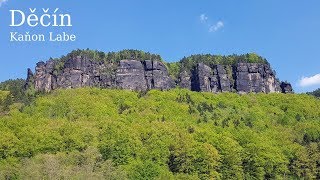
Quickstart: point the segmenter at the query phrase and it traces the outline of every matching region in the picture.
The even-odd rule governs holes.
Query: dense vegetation
[[[194,68],[198,63],[203,63],[211,67],[215,65],[234,65],[240,62],[251,63],[257,63],[268,64],[268,61],[262,57],[254,53],[247,53],[249,54],[239,55],[231,55],[227,56],[217,55],[206,54],[190,55],[192,56],[182,58],[180,61],[171,63],[168,64],[169,71],[173,78],[176,79],[179,77],[179,73],[184,72],[182,71],[190,72],[190,70]],[[228,70],[229,72],[227,73],[232,73],[232,70],[230,66]]]
[[[23,79],[17,79],[13,80],[8,80],[0,83],[0,90],[3,91],[7,91],[11,92],[11,94],[13,98],[14,101],[19,101],[24,99],[25,94],[24,90],[25,80]]]
[[[312,92],[307,93],[307,94],[312,95],[316,97],[320,98],[320,88]]]
[[[7,109],[12,103],[18,103],[27,104],[31,102],[34,98],[35,94],[34,88],[32,87],[25,87],[26,81],[27,80],[21,79],[16,79],[12,80],[8,80],[0,83],[0,91],[4,92],[5,91],[9,92],[9,97],[8,95],[3,105],[3,107]]]
[[[108,90],[92,88],[59,90],[50,94],[40,95],[29,105],[25,106],[20,103],[13,103],[7,112],[0,115],[0,178],[13,179],[48,179],[52,178],[67,179],[205,179],[213,178],[224,179],[320,179],[320,101],[312,96],[306,95],[282,94],[256,94],[240,95],[232,93],[217,94],[193,92],[181,89],[175,89],[165,92],[154,90],[144,93],[121,90]],[[2,105],[9,95],[8,91],[0,91],[0,104]]]
[[[12,103],[10,95],[10,92],[8,91],[0,91],[0,113],[1,115],[5,113],[5,111],[8,111],[9,104],[10,106]]]
[[[25,87],[25,81],[21,79],[4,81],[0,86],[0,179],[164,179],[301,179],[320,179],[320,101],[312,96],[287,94],[255,94],[241,95],[229,93],[217,94],[192,92],[187,90],[177,89],[164,92],[155,90],[147,92],[135,92],[120,90],[105,90],[93,88],[70,90],[59,90],[49,94],[36,94],[32,87]],[[239,62],[268,63],[265,59],[255,54],[226,56],[210,55],[193,55],[175,63],[166,63],[173,78],[177,78],[180,71],[189,71],[198,63],[232,65]],[[66,56],[58,58],[55,69],[59,72],[69,58],[80,56],[109,63],[116,63],[121,59],[152,60],[162,60],[161,56],[135,50],[127,50],[107,53],[88,50],[74,50]],[[317,96],[317,91],[310,94]]]

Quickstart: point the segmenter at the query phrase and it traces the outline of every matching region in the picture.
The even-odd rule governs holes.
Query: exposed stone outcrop
[[[264,93],[280,92],[279,83],[279,82],[275,77],[275,73],[273,72],[268,64],[244,63],[240,63],[237,65],[236,84],[236,90],[240,92],[266,92]]]
[[[187,88],[196,91],[211,92],[215,93],[222,92],[229,92],[248,93],[252,92],[257,93],[261,92],[266,93],[280,92],[287,93],[292,92],[291,84],[281,85],[280,87],[280,83],[276,77],[275,72],[271,69],[269,64],[247,63],[239,63],[235,66],[221,65],[214,65],[211,67],[200,62],[193,70],[189,72],[183,71],[180,75],[179,79],[179,83],[180,87]]]
[[[26,86],[34,85],[36,91],[40,91],[49,92],[55,89],[60,88],[96,87],[109,88],[115,88],[144,91],[154,89],[168,90],[177,86],[195,91],[210,92],[214,93],[225,92],[236,92],[240,93],[261,92],[266,93],[279,92],[288,93],[292,92],[292,86],[288,83],[281,83],[276,79],[275,72],[271,69],[269,64],[247,63],[239,63],[236,65],[213,65],[209,66],[203,63],[198,63],[195,67],[190,70],[183,70],[175,82],[169,75],[168,70],[163,62],[147,60],[143,61],[131,60],[122,60],[117,63],[107,63],[91,60],[79,56],[68,59],[62,66],[56,61],[50,60],[46,62],[41,62],[37,63],[34,75],[29,68]]]
[[[29,68],[28,67],[27,73],[27,77],[26,82],[24,86],[24,89],[27,89],[33,86],[34,80],[34,75],[31,69]]]
[[[121,63],[117,69],[116,74],[116,86],[122,88],[122,89],[139,90],[146,90],[148,89],[147,80],[148,79],[153,77],[146,77],[145,71],[144,67],[142,63],[138,61],[123,60],[119,62]]]
[[[230,74],[228,74],[227,69],[232,67],[230,66],[216,65],[212,68],[202,63],[199,63],[196,68],[192,71],[191,86],[191,90],[197,91],[210,92],[216,93],[219,92],[230,92],[232,87],[232,85],[230,81],[232,78],[232,71],[230,68]],[[184,82],[188,80],[183,77],[179,78],[184,80]]]
[[[154,61],[121,60],[118,64],[106,63],[93,61],[77,56],[79,57],[72,58],[65,62],[64,66],[60,69],[57,69],[57,62],[50,60],[45,63],[41,62],[37,63],[36,70],[34,77],[34,84],[36,91],[50,92],[52,90],[59,88],[75,88],[91,86],[91,87],[114,88],[145,91],[151,89],[157,89],[166,90],[174,87],[174,82],[169,76],[166,66],[162,62]],[[29,83],[30,79],[29,77],[26,82]]]
[[[293,93],[293,89],[290,83],[286,82],[282,82],[280,86],[282,91],[282,93],[287,93],[285,94],[289,93]]]
[[[167,90],[172,88],[175,87],[175,84],[173,80],[169,75],[169,73],[166,67],[162,62],[158,61],[155,61],[147,60],[143,62],[144,64],[145,72],[147,83],[147,89],[156,89]]]

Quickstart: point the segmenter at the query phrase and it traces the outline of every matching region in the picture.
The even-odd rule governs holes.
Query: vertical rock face
[[[93,61],[77,56],[79,57],[72,58],[65,62],[63,67],[57,70],[57,62],[50,60],[45,63],[41,62],[37,63],[35,75],[29,75],[33,72],[28,72],[28,76],[27,83],[30,83],[31,79],[29,76],[34,76],[34,86],[36,91],[49,92],[52,90],[59,88],[75,88],[91,86],[91,87],[116,88],[134,90],[139,90],[143,91],[151,89],[158,89],[165,90],[173,88],[175,85],[172,79],[169,75],[166,67],[162,62],[154,61],[150,61],[122,60],[117,64],[98,62]]]
[[[34,79],[34,75],[31,69],[29,68],[28,67],[27,73],[27,77],[26,82],[24,86],[24,89],[27,89],[31,87],[32,85],[33,87]]]
[[[137,90],[147,90],[148,86],[147,85],[147,81],[145,77],[145,71],[144,67],[142,63],[138,61],[123,60],[119,62],[121,63],[117,69],[116,74],[116,86],[122,88],[122,89]]]
[[[146,61],[128,60],[122,60],[117,63],[108,63],[93,61],[79,56],[70,59],[65,62],[62,68],[58,61],[49,60],[46,63],[42,62],[37,63],[34,75],[29,68],[26,86],[33,84],[36,91],[49,92],[54,89],[61,88],[98,87],[107,88],[115,88],[144,91],[154,89],[168,90],[177,86],[195,91],[218,93],[220,92],[257,93],[261,92],[266,93],[280,92],[287,93],[292,93],[292,86],[288,83],[281,83],[276,79],[275,74],[268,64],[248,63],[239,63],[233,66],[227,65],[213,65],[209,66],[203,63],[198,63],[195,67],[190,70],[181,71],[176,83],[169,75],[169,73],[164,63],[158,61],[144,60]]]
[[[161,62],[157,61],[152,61],[148,60],[143,62],[144,66],[147,83],[147,89],[156,89],[167,90],[172,88],[175,87],[174,81],[173,80],[169,75],[169,73],[165,65]]]
[[[193,76],[191,84],[191,90],[197,91],[210,92],[212,91],[212,87],[211,84],[213,76],[213,72],[211,68],[208,66],[202,63],[199,63],[196,68],[193,72],[192,76]]]
[[[215,65],[213,69],[210,67],[202,63],[199,63],[192,73],[193,78],[191,78],[191,83],[192,85],[191,90],[197,91],[210,92],[216,93],[219,92],[230,92],[231,90],[231,86],[228,74],[227,75],[226,67],[221,65]]]
[[[270,66],[266,64],[246,63],[240,63],[237,65],[236,80],[236,90],[240,92],[257,92],[255,93],[262,92],[269,93],[276,92],[280,92],[279,86],[279,82],[276,80],[274,72],[271,70]]]
[[[216,67],[217,71],[217,75],[218,81],[220,84],[220,91],[218,88],[218,91],[226,92],[230,92],[232,89],[232,85],[231,81],[233,81],[232,72],[231,72],[232,67],[228,66],[218,65]],[[229,73],[228,71],[229,69]]]
[[[257,93],[262,92],[262,93],[285,92],[292,92],[292,87],[290,90],[291,85],[282,85],[280,88],[280,82],[276,79],[275,74],[272,70],[268,64],[248,63],[239,63],[234,66],[215,65],[210,67],[200,62],[189,74],[185,71],[180,74],[179,83],[180,87],[187,88],[196,91],[211,92],[215,93],[222,92],[229,92],[248,93],[252,92]],[[288,90],[283,90],[285,88]]]
[[[284,82],[282,82],[280,86],[281,87],[282,93],[287,93],[285,94],[289,93],[293,93],[293,89],[290,83]]]
[[[187,71],[183,71],[179,74],[178,83],[179,81],[179,86],[182,88],[186,89],[190,89],[190,90],[192,89],[191,84],[191,80],[192,82],[191,77],[192,77],[191,74],[190,75]]]
[[[53,81],[52,72],[51,70],[50,72],[51,61],[48,61],[48,63],[41,62],[37,63],[35,70],[36,71],[35,74],[34,82],[36,91],[40,91],[48,92],[52,90]]]

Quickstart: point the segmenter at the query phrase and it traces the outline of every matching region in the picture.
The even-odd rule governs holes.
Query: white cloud
[[[209,22],[209,17],[205,14],[201,14],[199,17],[201,23],[202,23],[209,27],[209,30],[207,31],[211,32],[215,32],[224,27],[224,23],[221,21],[216,22],[213,26],[212,23]]]
[[[200,17],[200,21],[203,23],[207,23],[205,22],[209,19],[208,18],[205,14],[201,14]]]
[[[320,85],[320,74],[316,74],[316,75],[309,77],[302,77],[299,81],[299,86],[304,87],[312,86],[316,85]]]
[[[218,21],[215,25],[210,26],[209,31],[210,32],[215,32],[224,27],[224,23],[222,21]]]
[[[9,0],[0,0],[0,8],[2,4],[8,1]]]

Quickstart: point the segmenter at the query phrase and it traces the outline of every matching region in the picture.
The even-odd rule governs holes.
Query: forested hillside
[[[194,92],[182,89],[175,89],[168,91],[152,90],[146,93],[120,90],[89,88],[57,90],[49,94],[39,95],[27,105],[22,102],[8,103],[13,97],[6,91],[0,91],[0,133],[0,179],[171,179],[306,179],[320,179],[320,100],[308,95],[282,94],[253,94],[241,95],[234,93],[222,93],[218,94]]]
[[[307,93],[307,94],[312,95],[316,97],[320,98],[320,88],[312,92]]]

